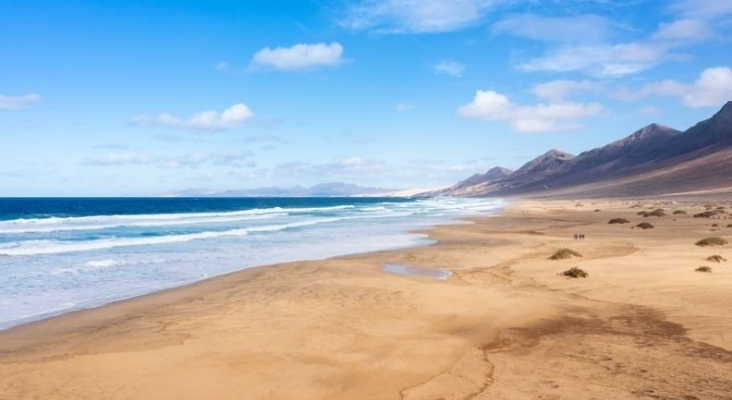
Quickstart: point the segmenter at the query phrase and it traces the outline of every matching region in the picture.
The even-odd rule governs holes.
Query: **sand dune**
[[[653,204],[624,201],[516,203],[499,216],[479,219],[475,223],[440,227],[429,233],[440,242],[433,246],[252,269],[177,289],[35,323],[0,333],[0,398],[139,399],[633,399],[732,399],[732,313],[732,263],[709,263],[705,258],[715,253],[732,260],[731,246],[704,248],[693,245],[700,238],[715,235],[732,240],[732,220],[694,219],[691,214],[705,210],[702,203]],[[451,270],[452,275],[445,280],[385,273],[381,267],[386,263]],[[584,257],[550,262],[548,257],[562,246],[576,250]],[[569,279],[558,274],[575,265],[590,273],[586,279]],[[637,211],[665,208],[666,217],[640,217]],[[630,224],[610,225],[606,221],[619,216],[629,220]],[[711,274],[693,271],[701,264],[713,267]],[[631,228],[641,222],[652,222],[654,229]],[[573,238],[579,232],[587,237],[582,242]],[[688,214],[670,214],[675,209],[684,209]]]

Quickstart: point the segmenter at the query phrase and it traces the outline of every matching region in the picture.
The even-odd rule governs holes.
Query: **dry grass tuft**
[[[627,220],[628,219],[620,218],[614,218],[610,220],[609,220],[608,224],[623,224],[631,222]]]
[[[704,272],[708,273],[712,272],[712,271],[711,267],[707,266],[701,266],[697,268],[696,267],[695,271],[700,272]]]
[[[706,260],[710,262],[716,262],[718,263],[727,261],[727,259],[720,255],[711,255],[713,256],[709,256]]]
[[[705,212],[694,214],[693,218],[712,218],[718,214],[714,211],[705,211]]]
[[[644,230],[649,229],[653,229],[654,227],[653,225],[647,222],[644,222],[639,224],[635,226]]]
[[[562,249],[557,250],[553,255],[548,258],[551,260],[556,260],[567,259],[575,257],[581,257],[583,256],[579,253],[571,249],[566,248],[562,248]]]
[[[672,213],[676,215],[683,214],[688,214],[683,210],[676,210]]]
[[[652,212],[646,213],[642,216],[647,217],[653,216],[658,217],[660,217],[667,215],[666,214],[663,209],[659,209],[661,208],[657,209]]]
[[[694,244],[701,247],[712,246],[723,246],[727,244],[728,243],[725,239],[718,237],[708,237],[698,241]]]
[[[575,278],[586,278],[588,275],[588,273],[581,269],[577,267],[574,267],[561,273],[561,275],[568,277]]]

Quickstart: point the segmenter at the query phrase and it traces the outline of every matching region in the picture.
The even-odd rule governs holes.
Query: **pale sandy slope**
[[[655,205],[632,208],[633,202],[516,204],[499,217],[480,219],[477,224],[441,227],[430,233],[440,244],[428,247],[247,270],[184,288],[74,314],[0,333],[0,399],[587,399],[731,399],[732,394],[732,263],[709,264],[704,258],[716,253],[732,259],[732,246],[713,249],[694,246],[695,241],[712,233],[732,241],[732,220],[693,219],[689,214],[647,219],[634,214]],[[387,274],[379,269],[386,262],[450,269],[454,275],[445,281]],[[584,254],[582,259],[550,261],[546,257],[565,245]],[[576,265],[591,273],[587,279],[567,279],[557,273]],[[691,213],[703,210],[701,204],[662,205],[668,212],[681,207]],[[625,217],[634,224],[607,225],[608,218]],[[649,220],[656,228],[644,231],[630,226]],[[699,265],[711,265],[713,273],[693,272]],[[575,232],[587,235],[585,241],[574,241]]]

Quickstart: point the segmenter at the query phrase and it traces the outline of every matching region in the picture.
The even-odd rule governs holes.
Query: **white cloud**
[[[718,67],[704,70],[700,76],[689,88],[683,96],[683,100],[684,104],[690,107],[719,106],[732,99],[732,70],[727,67]]]
[[[692,42],[704,40],[714,36],[713,32],[706,23],[698,20],[688,19],[682,19],[667,23],[661,23],[657,31],[652,37],[654,40],[671,41],[692,41]]]
[[[493,34],[506,34],[538,41],[548,45],[543,55],[522,60],[516,64],[516,68],[528,72],[582,72],[595,77],[621,77],[639,73],[666,62],[686,59],[690,56],[678,51],[697,43],[720,37],[714,31],[716,25],[724,29],[727,24],[712,19],[732,14],[732,8],[721,4],[731,4],[731,0],[699,0],[700,10],[695,10],[696,1],[679,1],[673,8],[676,20],[659,23],[655,32],[627,41],[612,41],[616,34],[626,35],[632,31],[604,17],[588,14],[571,17],[548,17],[532,14],[519,15],[501,20],[491,26]]]
[[[556,102],[565,100],[568,97],[575,92],[600,92],[603,88],[599,83],[588,80],[577,81],[569,80],[557,80],[547,82],[537,85],[531,90],[533,94],[540,98],[550,100]]]
[[[474,24],[481,21],[487,12],[496,2],[495,0],[362,0],[349,8],[345,19],[341,21],[341,25],[356,30],[371,30],[383,33],[414,33],[445,32],[457,30]]]
[[[401,113],[405,113],[410,111],[415,108],[415,106],[411,104],[403,102],[401,102],[396,105],[395,110],[396,112]]]
[[[143,125],[151,125],[182,129],[199,130],[207,130],[209,131],[233,128],[252,118],[253,114],[248,106],[240,103],[232,106],[226,109],[220,113],[214,110],[199,112],[184,120],[167,113],[162,113],[155,117],[151,117],[147,115],[139,115],[134,118],[133,122]]]
[[[693,108],[709,106],[719,106],[732,99],[732,69],[727,67],[706,68],[693,83],[684,83],[674,80],[669,80],[647,83],[637,90],[622,90],[612,95],[620,100],[633,101],[652,96],[679,97],[686,106]]]
[[[688,18],[695,18],[707,20],[712,20],[725,17],[732,15],[732,1],[728,0],[680,0],[675,2],[670,7],[671,10],[680,14]]]
[[[529,72],[546,71],[558,72],[583,71],[591,75],[603,77],[619,77],[637,73],[650,68],[668,57],[668,46],[649,43],[634,42],[612,45],[565,46],[554,51],[547,56],[534,59],[522,64],[518,65],[519,69]]]
[[[525,132],[541,132],[570,130],[580,127],[577,121],[584,118],[600,114],[604,111],[603,106],[597,103],[584,103],[562,102],[525,106],[513,104],[506,96],[494,91],[484,91],[478,90],[473,101],[459,108],[458,112],[463,118],[484,120],[509,121],[515,130]]]
[[[132,152],[121,153],[109,154],[101,157],[88,159],[83,162],[84,164],[91,165],[111,166],[124,165],[141,165],[154,163],[160,161],[155,157],[144,154]]]
[[[449,61],[444,61],[437,64],[433,67],[435,73],[448,75],[454,77],[461,77],[466,67],[461,63]]]
[[[321,43],[313,44],[298,44],[291,47],[279,47],[272,49],[268,47],[261,50],[253,56],[252,63],[254,65],[269,67],[280,70],[300,70],[318,67],[337,66],[343,63],[342,55],[344,49],[340,43],[334,42],[330,44]]]
[[[33,94],[27,94],[25,95],[16,97],[0,95],[0,110],[17,110],[26,108],[34,106],[40,103],[41,99],[39,95]]]
[[[532,14],[525,14],[504,19],[492,25],[491,29],[494,34],[508,33],[519,37],[546,42],[599,42],[608,38],[612,34],[611,23],[606,18],[595,15],[580,15],[568,17],[549,17]]]

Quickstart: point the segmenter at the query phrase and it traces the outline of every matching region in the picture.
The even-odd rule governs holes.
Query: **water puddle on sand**
[[[405,276],[422,277],[443,280],[448,278],[451,274],[451,272],[443,269],[435,268],[412,266],[408,266],[397,264],[384,264],[381,269],[388,273],[396,274]]]

